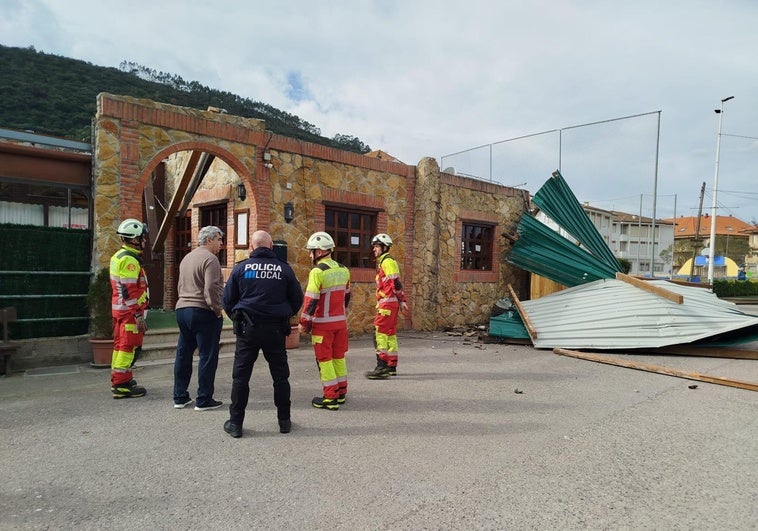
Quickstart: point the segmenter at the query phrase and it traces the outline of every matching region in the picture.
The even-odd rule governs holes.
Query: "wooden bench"
[[[7,307],[0,309],[0,320],[2,323],[2,342],[0,342],[0,356],[2,356],[3,360],[2,366],[3,370],[2,374],[9,376],[11,371],[11,367],[10,363],[12,355],[16,352],[18,345],[9,340],[9,323],[16,322],[17,318],[16,307]]]

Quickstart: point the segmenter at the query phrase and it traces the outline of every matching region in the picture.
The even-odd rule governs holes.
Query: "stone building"
[[[415,166],[403,164],[390,157],[370,157],[272,134],[261,120],[232,116],[216,110],[204,111],[105,93],[99,95],[93,124],[92,187],[93,271],[105,265],[120,244],[115,232],[119,220],[131,216],[147,221],[150,227],[149,271],[152,303],[171,309],[176,299],[175,286],[179,260],[195,245],[198,228],[210,224],[221,226],[227,237],[220,257],[226,272],[249,253],[249,233],[260,228],[270,232],[304,284],[311,266],[304,245],[310,233],[323,229],[333,234],[337,243],[337,259],[351,267],[353,293],[349,314],[349,327],[354,334],[371,332],[374,312],[374,266],[369,239],[377,232],[390,233],[395,243],[391,252],[399,262],[411,310],[401,327],[428,330],[488,322],[493,303],[506,295],[510,283],[521,298],[528,298],[527,274],[505,263],[508,241],[501,235],[512,230],[529,204],[528,192],[479,180],[443,173],[433,158],[424,158]]]

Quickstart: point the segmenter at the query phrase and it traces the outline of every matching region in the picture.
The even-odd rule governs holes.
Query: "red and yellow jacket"
[[[376,288],[377,307],[397,306],[401,303],[406,301],[402,283],[400,279],[399,266],[396,260],[386,252],[378,257],[377,261]]]
[[[318,261],[316,266],[310,272],[305,294],[303,310],[300,319],[300,324],[308,331],[314,326],[326,329],[337,329],[346,326],[346,308],[349,303],[350,295],[350,274],[348,268],[329,257],[324,257]]]
[[[148,307],[149,294],[147,280],[140,256],[141,250],[125,244],[111,257],[110,266],[110,278],[112,290],[112,314],[115,318],[131,315],[138,317],[142,316]]]

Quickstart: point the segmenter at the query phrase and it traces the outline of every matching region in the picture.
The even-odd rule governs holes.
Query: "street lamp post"
[[[708,267],[707,279],[709,284],[713,285],[715,239],[716,233],[716,215],[719,169],[720,146],[724,103],[734,98],[734,96],[730,96],[721,100],[721,108],[714,111],[719,115],[716,154],[714,184],[711,213],[711,222]]]

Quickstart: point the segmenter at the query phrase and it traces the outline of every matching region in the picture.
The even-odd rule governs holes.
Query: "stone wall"
[[[483,181],[441,173],[435,159],[425,158],[418,165],[418,182],[416,191],[414,259],[418,273],[415,277],[418,307],[424,310],[414,313],[414,329],[428,330],[474,324],[487,324],[491,313],[493,303],[507,295],[507,287],[509,283],[524,296],[525,273],[506,265],[507,241],[501,233],[511,232],[525,210],[529,198],[523,191]],[[491,271],[476,271],[462,270],[460,260],[463,221],[486,224],[494,226],[493,262]]]
[[[324,228],[325,209],[328,204],[362,207],[377,212],[377,232],[386,232],[394,239],[392,254],[399,262],[411,310],[399,327],[427,330],[487,322],[494,301],[505,296],[509,282],[519,290],[526,275],[505,265],[506,241],[500,234],[512,230],[528,202],[525,192],[483,181],[441,173],[435,159],[423,158],[416,167],[385,161],[265,132],[263,122],[206,111],[200,111],[121,96],[99,95],[95,135],[95,230],[96,260],[104,264],[119,245],[114,230],[122,217],[141,217],[143,188],[158,164],[166,163],[166,198],[172,196],[191,151],[213,154],[217,158],[192,201],[194,235],[200,226],[196,208],[221,201],[227,204],[227,269],[247,255],[247,249],[233,249],[234,211],[249,209],[249,232],[266,229],[274,239],[286,242],[289,261],[304,286],[312,265],[304,248],[309,234]],[[462,271],[460,267],[461,226],[465,221],[486,223],[494,228],[495,240],[492,271]],[[372,332],[375,303],[374,268],[352,268],[352,298],[347,316],[352,335]],[[165,283],[172,286],[174,265],[167,255]],[[283,216],[284,205],[290,201],[294,207],[294,219],[288,223]],[[246,186],[247,198],[240,202],[236,192],[239,182]],[[173,253],[171,233],[166,241],[166,253]],[[173,303],[168,296],[167,308]]]

